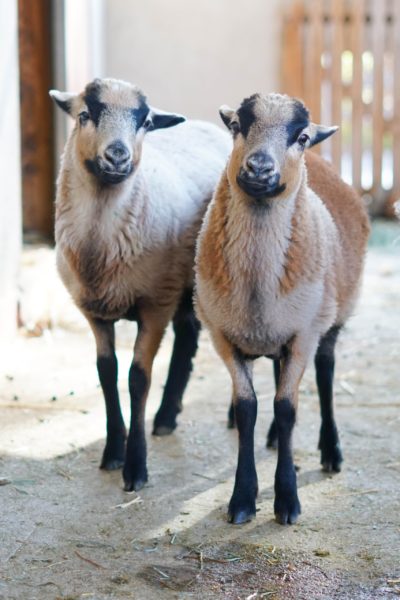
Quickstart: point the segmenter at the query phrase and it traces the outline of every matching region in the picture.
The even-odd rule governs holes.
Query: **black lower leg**
[[[153,435],[166,435],[171,433],[177,426],[176,419],[177,415],[182,409],[182,398],[190,376],[193,366],[193,359],[197,350],[200,325],[194,314],[192,304],[191,293],[184,296],[173,321],[173,325],[175,336],[173,350],[167,380],[165,387],[161,404],[154,420]]]
[[[235,414],[239,437],[239,451],[234,490],[229,504],[228,515],[229,521],[236,524],[244,523],[250,520],[255,516],[256,510],[255,502],[258,490],[258,486],[254,455],[254,429],[257,413],[257,401],[255,396],[248,399],[238,399],[235,403]]]
[[[234,429],[236,426],[236,422],[234,406],[233,401],[232,399],[228,412],[228,420],[227,425],[228,429]]]
[[[98,356],[97,361],[97,366],[100,383],[104,394],[106,408],[107,426],[107,437],[106,444],[101,461],[100,468],[108,470],[113,470],[122,467],[125,457],[125,447],[126,431],[121,411],[117,386],[118,370],[117,359],[114,352],[106,356]]]
[[[343,459],[341,451],[337,429],[334,417],[333,402],[333,385],[335,361],[334,355],[334,351],[339,331],[339,327],[333,327],[321,340],[315,357],[316,377],[320,403],[321,417],[321,425],[319,443],[319,448],[321,452],[321,464],[324,470],[329,472],[334,471],[339,473]]]
[[[283,398],[281,399],[275,399],[274,406],[275,419],[278,436],[278,459],[275,477],[275,495],[274,510],[277,521],[282,524],[291,524],[295,523],[301,511],[300,505],[297,494],[297,489],[296,474],[293,462],[291,441],[293,428],[295,423],[295,409],[292,402],[289,398]]]
[[[270,426],[267,434],[267,438],[266,447],[268,448],[272,448],[276,449],[278,444],[277,441],[277,430],[276,426],[275,419],[273,419]],[[277,391],[280,375],[280,360],[276,358],[273,362],[274,378],[275,384],[275,388]]]
[[[146,460],[145,419],[144,421],[145,402],[149,384],[148,378],[144,370],[139,364],[133,363],[130,369],[129,376],[129,388],[131,400],[131,418],[130,429],[127,442],[126,458],[123,470],[124,486],[125,491],[140,490],[148,480]]]

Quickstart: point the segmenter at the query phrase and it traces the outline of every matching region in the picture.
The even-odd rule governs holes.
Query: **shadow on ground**
[[[226,523],[226,509],[233,485],[237,444],[236,433],[226,429],[226,414],[230,395],[229,380],[204,334],[177,432],[168,438],[152,438],[149,433],[165,376],[171,339],[169,333],[157,360],[148,414],[149,485],[137,495],[122,492],[121,472],[105,473],[98,469],[104,424],[102,401],[93,364],[93,342],[87,333],[54,332],[51,337],[19,341],[1,384],[0,401],[3,419],[0,447],[0,499],[0,597],[7,599],[153,598],[302,599],[364,599],[396,597],[400,587],[399,457],[400,443],[400,384],[398,375],[400,316],[398,309],[400,290],[400,265],[397,257],[374,251],[369,256],[366,281],[359,309],[340,342],[336,384],[337,417],[345,456],[344,471],[335,477],[320,472],[317,446],[319,418],[313,371],[308,370],[302,383],[299,416],[295,444],[302,515],[297,525],[284,528],[273,521],[273,482],[276,454],[265,449],[265,434],[272,412],[273,385],[271,365],[265,360],[256,364],[255,381],[260,407],[256,431],[256,451],[260,488],[255,521],[239,527]],[[125,413],[127,409],[127,390],[123,375],[128,370],[132,330],[120,336],[121,387]]]

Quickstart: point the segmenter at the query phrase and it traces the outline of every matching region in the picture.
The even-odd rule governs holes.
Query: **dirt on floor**
[[[241,526],[227,524],[226,511],[233,485],[237,450],[237,433],[226,428],[230,380],[204,331],[176,433],[166,438],[151,437],[151,423],[159,401],[171,350],[171,332],[166,336],[156,362],[147,415],[149,483],[139,494],[122,492],[121,472],[106,473],[98,469],[104,438],[105,416],[95,368],[94,341],[85,327],[75,332],[56,327],[39,337],[20,336],[8,355],[0,380],[1,431],[0,440],[0,598],[32,600],[138,598],[284,600],[395,598],[400,592],[400,246],[384,250],[373,247],[369,252],[364,286],[358,308],[339,341],[336,380],[336,413],[345,459],[342,473],[332,476],[320,471],[318,450],[319,412],[313,369],[307,371],[302,382],[295,440],[295,456],[302,513],[297,525],[282,527],[273,519],[273,483],[276,453],[265,449],[265,434],[272,415],[273,386],[272,365],[267,359],[256,361],[255,384],[260,404],[255,441],[260,490],[255,521]],[[135,330],[133,323],[118,324],[118,354],[120,362],[120,386],[125,415],[129,415],[127,376]]]

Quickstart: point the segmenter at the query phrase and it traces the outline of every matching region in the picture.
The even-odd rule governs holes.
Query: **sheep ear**
[[[54,90],[50,90],[49,93],[50,96],[61,109],[71,116],[74,116],[73,111],[75,99],[79,96],[76,94]]]
[[[187,120],[185,117],[179,114],[172,113],[168,113],[155,108],[151,108],[149,113],[148,118],[151,122],[150,130],[154,130],[164,128],[168,128],[177,125]]]
[[[323,141],[335,133],[339,128],[338,126],[329,127],[312,123],[311,123],[309,127],[310,133],[310,142],[309,147],[313,146]]]
[[[236,111],[232,109],[226,105],[222,105],[219,109],[219,113],[221,117],[222,120],[228,129],[230,129],[230,125],[233,117],[234,116]]]

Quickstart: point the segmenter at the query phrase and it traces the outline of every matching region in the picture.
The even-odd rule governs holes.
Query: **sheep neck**
[[[115,252],[126,259],[140,256],[143,250],[143,241],[146,237],[147,221],[147,187],[140,170],[121,185],[101,189],[83,169],[67,163],[62,172],[56,206],[56,236],[57,242],[65,244],[75,252],[85,248],[89,242],[92,248],[96,246],[101,253],[109,252],[113,261]],[[117,250],[113,251],[114,245]]]
[[[231,190],[231,200],[227,205],[226,230],[226,243],[225,254],[227,266],[231,281],[241,281],[243,287],[253,294],[257,294],[257,290],[263,288],[267,282],[269,290],[278,292],[281,280],[286,267],[288,250],[291,242],[295,211],[302,210],[302,206],[306,201],[307,195],[306,172],[304,168],[297,187],[291,194],[281,199],[274,199],[265,206],[254,206],[245,195]]]

